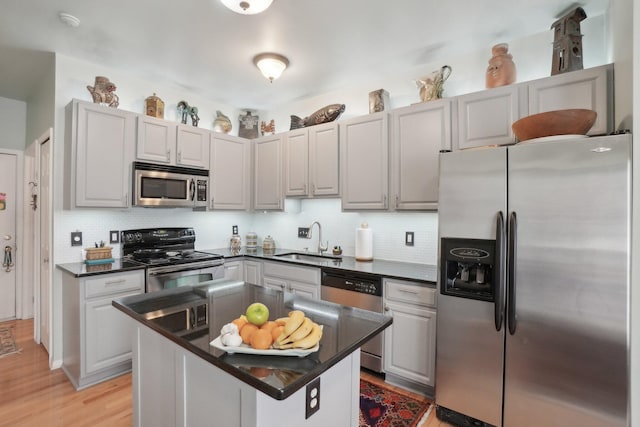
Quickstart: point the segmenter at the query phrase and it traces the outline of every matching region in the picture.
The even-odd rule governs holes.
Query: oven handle
[[[177,265],[172,265],[160,267],[147,267],[147,273],[149,276],[153,276],[161,274],[177,272],[193,270],[198,270],[206,268],[221,267],[224,265],[224,260],[219,261],[206,261],[189,263]]]

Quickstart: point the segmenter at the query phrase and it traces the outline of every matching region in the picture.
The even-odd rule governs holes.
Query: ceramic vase
[[[516,81],[516,68],[512,59],[512,55],[508,53],[508,44],[502,43],[492,47],[492,56],[489,61],[489,65],[486,74],[486,88],[492,88],[511,84]]]

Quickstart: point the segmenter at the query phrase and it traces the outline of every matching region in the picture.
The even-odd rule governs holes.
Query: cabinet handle
[[[210,204],[210,208],[213,209],[214,207],[214,197],[211,197]]]
[[[315,185],[313,182],[311,185],[311,190],[312,194],[316,195],[315,194],[316,190]]]
[[[170,161],[170,156],[171,150],[169,149],[167,149],[166,153],[166,157],[167,161]]]
[[[384,309],[385,313],[386,312],[390,311],[389,307],[385,304]]]
[[[307,183],[303,184],[303,193],[306,194],[307,192],[307,184],[305,184]]]
[[[396,194],[395,199],[395,207],[397,208],[399,205],[399,196],[400,195]]]
[[[387,205],[387,195],[385,194],[383,194],[383,207],[385,207],[386,209]]]
[[[400,292],[412,294],[414,295],[418,295],[418,292],[413,290],[408,289],[404,289],[400,288],[398,289]]]
[[[178,151],[177,154],[177,162],[180,163],[181,163],[181,151]]]
[[[106,286],[110,286],[118,284],[123,283],[127,280],[123,279],[120,279],[118,280],[106,281],[105,284]]]

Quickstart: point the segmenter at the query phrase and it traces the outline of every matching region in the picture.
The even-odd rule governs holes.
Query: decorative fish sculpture
[[[331,104],[320,109],[303,119],[295,115],[291,115],[291,123],[290,130],[302,128],[329,122],[336,120],[344,112],[346,107],[345,104]]]

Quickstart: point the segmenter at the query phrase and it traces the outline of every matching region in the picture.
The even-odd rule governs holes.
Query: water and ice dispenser
[[[441,238],[441,283],[440,290],[441,294],[494,302],[495,296],[494,275],[499,267],[495,263],[495,240],[448,238]]]

